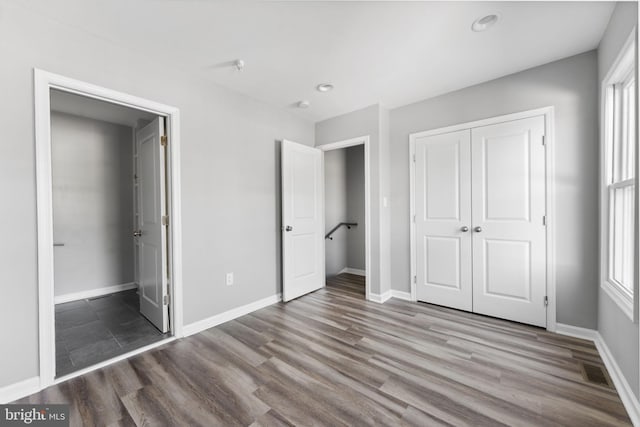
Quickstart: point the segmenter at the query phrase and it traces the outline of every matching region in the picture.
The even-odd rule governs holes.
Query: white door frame
[[[415,279],[417,272],[415,229],[414,217],[415,213],[415,166],[414,162],[416,139],[421,137],[430,136],[521,119],[539,116],[545,116],[545,142],[546,148],[545,152],[546,170],[545,176],[546,210],[546,285],[548,300],[546,319],[548,331],[556,332],[556,277],[555,244],[555,171],[554,154],[555,148],[554,141],[555,137],[554,130],[554,106],[542,108],[494,117],[415,133],[409,134],[410,152],[409,160],[410,180],[410,219],[411,274],[410,279],[411,299],[417,302],[417,296]]]
[[[153,113],[166,118],[167,133],[169,138],[167,164],[168,184],[167,193],[171,225],[169,235],[169,257],[171,264],[170,290],[171,294],[170,314],[172,335],[171,339],[182,336],[183,316],[182,293],[182,258],[180,168],[180,118],[179,109],[134,96],[45,71],[35,68],[34,73],[35,130],[37,203],[37,237],[39,308],[39,345],[40,385],[41,389],[125,358],[152,347],[148,346],[60,378],[55,379],[55,320],[52,185],[50,107],[50,88]]]
[[[370,138],[368,135],[345,140],[339,141],[322,145],[316,147],[323,151],[322,165],[324,177],[324,152],[361,145],[364,145],[364,162],[365,184],[365,300],[371,300],[371,285],[370,281],[371,275],[371,209],[370,176]],[[325,211],[323,208],[323,219],[324,221]],[[323,195],[323,206],[324,204],[324,193]]]

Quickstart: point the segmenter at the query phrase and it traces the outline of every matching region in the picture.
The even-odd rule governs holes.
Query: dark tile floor
[[[55,305],[56,347],[56,376],[59,377],[166,338],[170,334],[161,334],[139,311],[139,297],[135,289],[95,298]]]

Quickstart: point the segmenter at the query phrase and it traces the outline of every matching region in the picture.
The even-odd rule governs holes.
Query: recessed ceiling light
[[[475,32],[481,32],[487,30],[497,22],[500,16],[496,14],[491,14],[480,18],[473,22],[471,29]]]
[[[307,100],[301,100],[296,104],[298,108],[305,109],[309,107],[310,106],[310,102]]]
[[[331,84],[327,83],[325,83],[317,85],[316,89],[320,92],[326,92],[330,91],[335,87]]]

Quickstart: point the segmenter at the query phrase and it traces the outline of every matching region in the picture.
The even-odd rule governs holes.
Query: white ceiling
[[[191,72],[270,104],[289,109],[311,120],[317,121],[377,103],[393,108],[590,50],[598,46],[615,4],[610,2],[346,2],[206,0],[19,0],[22,6],[144,54],[172,59]],[[502,19],[486,33],[474,33],[469,29],[475,18],[498,12]],[[333,82],[335,90],[324,95],[315,91],[315,85],[323,82]],[[236,72],[228,63],[240,57],[247,63],[243,72]],[[312,106],[304,111],[292,106],[301,99],[308,99]]]

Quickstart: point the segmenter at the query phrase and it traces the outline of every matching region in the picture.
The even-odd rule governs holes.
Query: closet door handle
[[[463,232],[467,232],[469,231],[469,227],[467,226],[463,226],[459,229]]]
[[[482,227],[478,226],[474,228],[474,231],[477,232],[481,232],[483,231]]]

